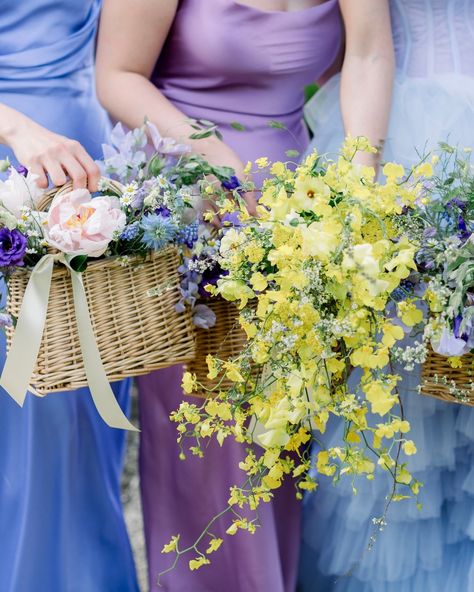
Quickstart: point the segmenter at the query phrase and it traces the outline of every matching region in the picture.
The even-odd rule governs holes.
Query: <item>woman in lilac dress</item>
[[[304,151],[309,141],[302,118],[304,86],[321,76],[331,65],[341,49],[341,22],[337,0],[246,0],[247,4],[231,0],[172,0],[161,2],[110,0],[104,4],[98,50],[98,96],[115,119],[122,120],[129,126],[139,126],[146,116],[157,125],[161,133],[186,141],[215,164],[231,165],[242,178],[245,162],[265,155],[273,160],[287,160],[286,150]],[[175,426],[167,418],[184,398],[180,387],[182,368],[172,368],[139,379],[142,436],[141,445],[142,494],[151,586],[156,591],[156,574],[170,566],[170,557],[160,553],[164,543],[179,531],[183,547],[194,541],[211,518],[226,507],[230,485],[243,483],[244,473],[237,467],[246,454],[244,446],[228,440],[222,448],[212,443],[206,450],[204,459],[192,457],[179,463]],[[228,521],[223,519],[212,529],[215,535],[227,538],[209,567],[191,573],[185,560],[162,581],[166,590],[181,592],[293,592],[295,585],[299,540],[300,510],[291,481],[278,490],[273,501],[260,507],[261,526],[253,536],[242,532],[228,539],[224,534]],[[389,27],[387,11],[379,8],[380,0],[360,0],[362,12],[354,13],[348,0],[340,4],[344,11],[353,13],[351,34],[360,57],[347,72],[347,90],[357,105],[358,74],[363,70],[367,84],[385,86],[379,95],[389,100],[391,81],[384,73],[388,62],[381,60],[378,66],[367,67],[375,54],[384,54],[391,65],[391,44],[381,47],[376,31]],[[193,131],[187,118],[208,119],[218,124],[224,139],[188,140]],[[284,124],[286,131],[268,125],[272,119]],[[242,123],[246,131],[236,131],[232,122]],[[373,130],[376,138],[383,137],[384,130]]]

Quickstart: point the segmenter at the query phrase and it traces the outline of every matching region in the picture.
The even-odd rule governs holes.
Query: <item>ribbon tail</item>
[[[79,337],[86,375],[93,400],[100,415],[105,422],[110,427],[134,431],[139,431],[128,419],[120,407],[110,386],[100,355],[94,334],[81,275],[68,265],[71,275],[77,324]]]
[[[37,359],[45,326],[54,262],[54,255],[45,255],[37,264],[33,270],[26,288],[21,306],[13,339],[0,380],[0,384],[19,405],[23,406]]]

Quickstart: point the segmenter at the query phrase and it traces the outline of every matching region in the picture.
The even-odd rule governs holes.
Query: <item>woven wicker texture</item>
[[[237,357],[245,346],[247,339],[238,322],[239,312],[235,304],[220,298],[211,298],[204,303],[212,309],[216,316],[216,323],[211,329],[196,329],[196,355],[187,366],[188,371],[195,374],[198,382],[206,389],[216,390],[218,384],[220,390],[225,391],[232,386],[232,382],[220,376],[215,380],[207,379],[208,369],[206,357],[210,354],[221,360],[228,360]],[[204,391],[193,393],[193,396],[204,398],[211,394]]]
[[[452,368],[447,358],[436,353],[430,348],[427,359],[422,368],[421,391],[423,395],[431,396],[447,402],[453,402],[467,405],[474,406],[474,354],[469,354],[461,357],[462,367],[458,368]]]
[[[189,311],[178,313],[173,309],[180,297],[178,267],[180,262],[178,250],[171,247],[142,259],[133,259],[125,265],[116,258],[108,258],[91,262],[83,275],[83,280],[92,323],[97,343],[107,376],[111,382],[128,377],[145,374],[157,369],[187,362],[195,355],[194,329]],[[64,266],[58,264],[54,269],[45,328],[36,367],[30,384],[41,394],[58,391],[68,391],[87,385],[78,335],[70,275]],[[9,283],[8,311],[17,318],[31,271],[19,269],[12,277]],[[153,296],[148,295],[148,290],[160,289],[159,295]],[[11,343],[13,329],[7,332],[7,346]]]

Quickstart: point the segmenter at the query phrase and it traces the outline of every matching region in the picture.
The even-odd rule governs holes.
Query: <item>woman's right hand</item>
[[[99,168],[80,143],[46,129],[24,115],[1,104],[0,115],[0,141],[8,145],[14,153],[17,160],[30,171],[38,176],[37,183],[40,188],[47,188],[49,184],[48,177],[55,186],[65,185],[69,177],[73,182],[74,188],[87,188],[92,192],[97,191],[100,174]]]

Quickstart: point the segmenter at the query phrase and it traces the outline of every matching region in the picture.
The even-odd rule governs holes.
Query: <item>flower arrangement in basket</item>
[[[0,384],[21,404],[30,385],[39,395],[55,391],[65,391],[88,385],[100,414],[108,424],[117,427],[130,427],[114,398],[108,382],[191,360],[196,350],[190,311],[179,312],[174,308],[180,297],[179,249],[183,243],[192,244],[198,232],[197,214],[193,204],[200,194],[199,183],[209,174],[227,179],[231,171],[212,167],[185,146],[161,137],[152,125],[146,124],[141,129],[125,132],[119,124],[113,131],[110,145],[104,146],[103,173],[109,177],[100,180],[100,195],[94,197],[85,189],[71,190],[70,184],[45,194],[36,187],[34,175],[12,169],[9,178],[0,185],[0,266],[8,287],[9,297],[0,321],[7,327],[9,354]],[[153,146],[147,146],[147,131]]]
[[[402,222],[413,241],[420,245],[416,257],[418,272],[405,290],[405,301],[418,302],[417,322],[420,336],[417,342],[405,351],[401,357],[408,361],[413,356],[423,363],[420,393],[447,401],[474,405],[474,332],[474,243],[473,239],[474,223],[474,177],[470,148],[462,152],[446,144],[442,144],[440,155],[436,154],[432,160],[434,166],[427,162],[422,166],[425,179],[423,194]],[[427,310],[427,318],[423,319],[423,310]]]
[[[269,500],[285,478],[294,478],[297,497],[316,488],[315,472],[338,481],[345,475],[361,475],[373,480],[377,463],[391,476],[393,486],[388,501],[417,495],[421,485],[411,475],[401,454],[410,455],[416,453],[415,443],[408,438],[409,426],[399,405],[397,386],[400,377],[388,369],[391,349],[404,335],[396,309],[386,312],[394,292],[416,267],[414,259],[416,248],[395,222],[405,206],[412,206],[420,192],[421,184],[405,184],[400,179],[400,167],[390,163],[384,166],[386,183],[378,184],[372,168],[357,166],[351,161],[358,150],[372,150],[364,138],[347,139],[337,162],[325,161],[314,153],[298,166],[293,167],[260,159],[258,165],[269,169],[269,177],[264,184],[257,218],[252,218],[242,211],[243,226],[229,229],[220,242],[219,263],[225,273],[210,293],[239,304],[239,322],[249,340],[239,355],[229,361],[212,355],[208,359],[208,378],[217,382],[213,398],[196,405],[184,401],[171,418],[176,422],[183,456],[189,450],[199,456],[205,455],[206,439],[215,437],[220,444],[228,437],[247,445],[247,458],[241,463],[242,483],[232,486],[227,511],[231,518],[227,532],[230,536],[243,529],[253,533],[258,526],[258,505]],[[212,524],[226,513],[224,509],[193,545],[183,550],[176,535],[163,550],[174,554],[174,566],[184,553],[193,553],[189,568],[195,569],[210,562],[209,554],[223,542],[212,537]],[[320,450],[313,462],[309,445],[323,433],[331,415],[345,423],[344,439],[341,446]],[[190,394],[202,389],[195,373],[185,373],[182,386]],[[363,374],[357,391],[346,381],[351,368],[359,368]],[[251,445],[254,441],[261,446],[261,454]],[[232,383],[221,390],[220,384]]]
[[[207,226],[201,226],[198,239],[185,255],[179,270],[182,275],[181,286],[181,299],[177,306],[178,311],[190,306],[193,314],[193,321],[196,328],[196,353],[193,359],[186,364],[186,369],[195,376],[202,389],[194,392],[193,396],[206,397],[212,395],[218,384],[216,380],[208,377],[208,356],[217,356],[224,361],[239,356],[247,341],[247,337],[239,322],[239,311],[235,303],[227,301],[221,297],[211,297],[209,291],[225,273],[218,263],[221,239],[233,224],[227,222],[219,232],[210,230]],[[232,383],[224,378],[219,383],[219,389],[226,390]]]

